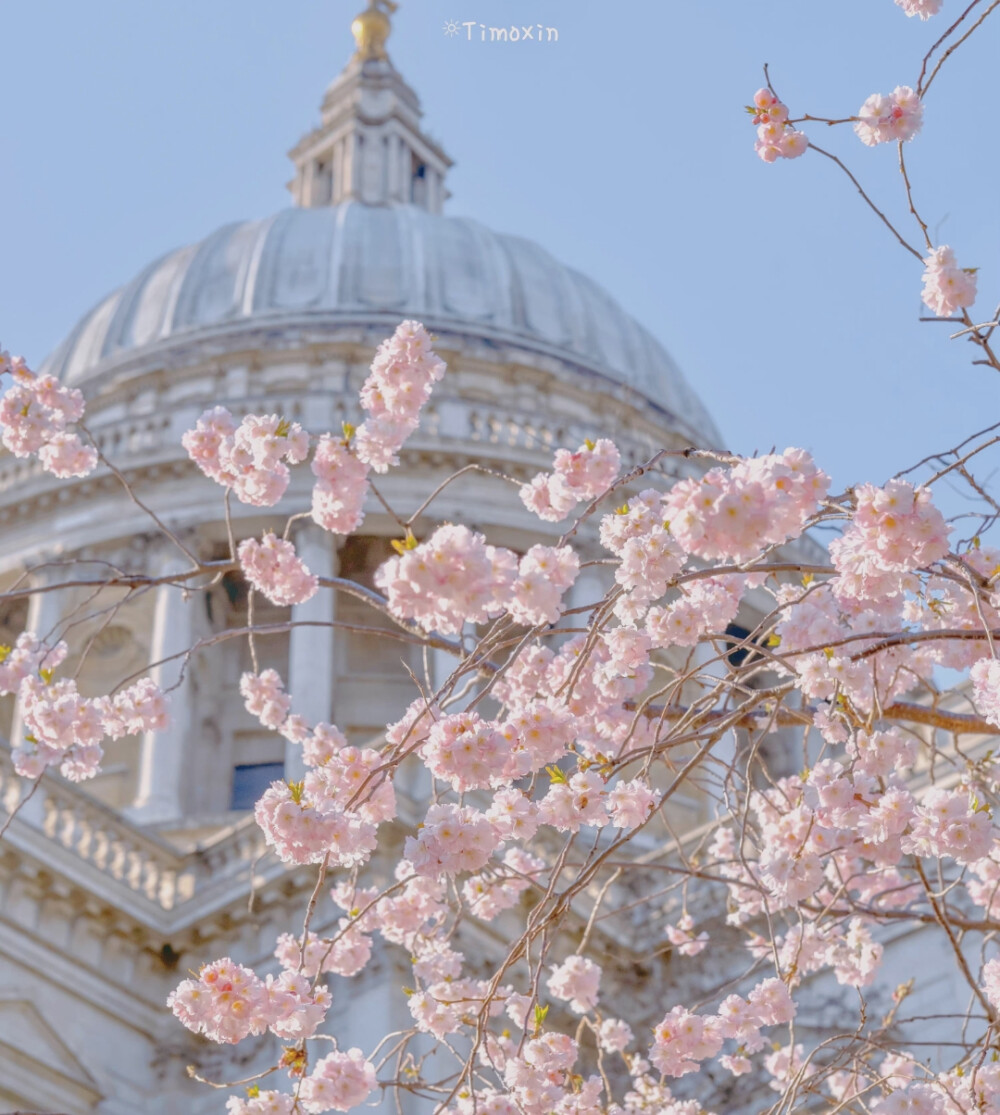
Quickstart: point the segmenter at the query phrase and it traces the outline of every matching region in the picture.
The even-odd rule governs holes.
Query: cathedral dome
[[[266,220],[225,225],[199,243],[175,251],[153,263],[85,316],[42,369],[77,386],[138,356],[209,341],[238,342],[243,333],[302,327],[321,331],[348,323],[378,324],[390,329],[402,318],[418,318],[434,331],[456,333],[555,357],[635,390],[675,417],[692,438],[718,445],[720,439],[704,408],[665,349],[597,284],[525,238],[495,233],[474,220],[440,215],[410,203],[370,205],[351,199],[332,206],[287,209]]]

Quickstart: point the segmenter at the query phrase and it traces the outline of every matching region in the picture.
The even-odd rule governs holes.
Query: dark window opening
[[[284,763],[280,761],[238,765],[234,767],[230,809],[235,810],[251,810],[256,802],[274,781],[284,779]]]
[[[414,155],[411,164],[410,200],[415,204],[422,205],[426,203],[427,199],[428,179],[427,166]]]
[[[727,637],[726,642],[731,645],[740,643],[747,639],[750,634],[749,630],[735,623],[730,623],[727,627],[725,633]],[[741,666],[751,652],[751,646],[742,646],[736,645],[726,656],[727,660],[732,667],[737,668]]]

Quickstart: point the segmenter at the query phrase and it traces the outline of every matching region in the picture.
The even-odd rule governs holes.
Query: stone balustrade
[[[227,404],[238,419],[249,413],[279,413],[308,425],[319,397],[297,392],[269,393],[249,399],[174,400],[165,388],[143,399],[141,414],[110,405],[103,414],[98,403],[87,421],[99,448],[119,466],[184,458],[174,420],[176,410],[190,410],[191,425],[203,408],[218,400]],[[439,394],[430,404],[421,430],[413,440],[414,447],[428,440],[436,446],[480,444],[491,452],[537,455],[541,464],[558,445],[573,445],[595,433],[593,425],[581,420],[546,421],[535,411]],[[0,503],[21,500],[27,486],[66,484],[48,477],[35,459],[17,459],[0,450]],[[333,430],[345,419],[357,420],[357,412],[344,397],[323,397],[321,409]],[[617,438],[626,463],[635,463],[649,456],[649,446],[658,442],[650,430],[633,445],[628,435]]]
[[[224,892],[237,883],[245,886],[254,865],[266,851],[263,837],[251,816],[225,830],[207,846],[183,855],[166,842],[137,828],[112,810],[95,801],[86,792],[52,775],[44,775],[31,795],[24,800],[3,840],[17,840],[19,836],[30,836],[48,843],[54,852],[64,857],[66,852],[106,878],[110,886],[123,888],[163,912],[178,912],[186,905]],[[31,788],[31,782],[17,775],[8,752],[0,750],[0,824],[4,823]]]

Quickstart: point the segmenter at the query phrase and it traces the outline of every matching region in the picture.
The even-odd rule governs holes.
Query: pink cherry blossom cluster
[[[944,0],[895,0],[896,5],[901,7],[908,17],[919,16],[920,20],[925,21],[940,11]]]
[[[993,958],[984,964],[982,975],[982,985],[994,1009],[1000,1011],[1000,958]]]
[[[277,671],[269,667],[258,674],[248,672],[243,674],[240,681],[240,692],[243,697],[247,710],[265,726],[273,730],[280,730],[288,717],[291,706],[291,699],[285,691],[283,681]]]
[[[335,1051],[320,1059],[311,1073],[303,1080],[300,1092],[301,1104],[308,1113],[321,1113],[331,1111],[345,1112],[361,1105],[377,1087],[375,1068],[364,1056],[361,1050],[355,1047],[345,1052]]]
[[[225,407],[218,406],[203,413],[194,427],[182,436],[182,445],[204,474],[232,491],[243,504],[267,507],[274,506],[284,494],[290,481],[290,472],[286,463],[297,464],[305,460],[309,449],[309,437],[299,424],[290,422],[277,415],[248,415],[237,425],[233,416]]]
[[[1000,662],[992,658],[983,658],[974,663],[970,671],[973,702],[980,715],[991,724],[1000,728]]]
[[[52,375],[37,377],[20,357],[10,357],[6,351],[0,349],[0,375],[10,373],[14,383],[0,398],[0,442],[15,456],[21,458],[36,455],[45,470],[60,478],[82,477],[88,475],[97,466],[98,454],[94,447],[85,445],[78,434],[69,428],[81,420],[84,412],[84,400],[80,390],[64,386]]]
[[[466,622],[481,623],[502,613],[516,573],[516,557],[509,551],[487,544],[484,536],[464,526],[447,524],[440,527],[425,541],[388,560],[376,573],[375,584],[386,593],[390,609],[397,617],[415,620],[427,629],[449,634],[459,632]]]
[[[925,269],[922,279],[923,285],[922,300],[936,316],[949,317],[957,310],[966,308],[974,304],[977,294],[977,276],[975,270],[958,268],[953,250],[946,244],[935,249],[924,259]]]
[[[77,781],[92,778],[98,772],[103,752],[101,742],[105,735],[103,718],[98,703],[80,696],[75,681],[68,679],[48,683],[36,677],[28,677],[21,683],[19,697],[26,733],[24,746],[15,749],[13,756],[17,771],[27,777],[37,777],[49,766],[59,766],[61,773],[70,780]]]
[[[350,534],[359,527],[364,517],[364,503],[370,487],[369,474],[371,470],[381,473],[398,463],[398,451],[417,426],[421,410],[427,401],[434,383],[443,376],[446,367],[432,349],[430,336],[420,322],[406,321],[379,347],[361,391],[361,403],[368,416],[357,430],[346,424],[342,439],[326,433],[319,440],[311,467],[316,479],[312,499],[312,517],[319,525],[333,533]]]
[[[169,724],[168,699],[159,686],[146,677],[111,697],[97,698],[96,703],[102,715],[105,732],[113,740],[137,733],[163,731]]]
[[[768,88],[761,88],[755,93],[752,106],[748,106],[748,111],[752,114],[753,122],[757,127],[756,152],[763,161],[771,164],[780,158],[795,158],[803,154],[808,146],[808,139],[804,132],[797,130],[788,122],[789,110]]]
[[[386,592],[390,609],[398,618],[415,620],[425,628],[447,634],[458,633],[466,623],[480,623],[507,611],[516,622],[534,625],[556,622],[562,611],[561,597],[573,583],[579,570],[579,559],[571,547],[532,546],[520,561],[512,551],[487,544],[484,536],[462,525],[443,525],[426,540],[390,559],[376,572],[376,584]]]
[[[433,804],[427,811],[422,827],[416,836],[406,838],[404,853],[416,873],[429,876],[452,875],[482,869],[500,842],[488,818],[471,807],[452,804]]]
[[[574,583],[579,573],[580,565],[578,554],[569,546],[555,547],[536,545],[531,547],[518,563],[517,576],[513,581],[506,611],[516,623],[532,626],[555,623],[563,612],[562,596]]]
[[[588,440],[574,452],[559,448],[555,454],[552,472],[538,474],[520,489],[520,496],[526,507],[544,520],[555,522],[565,519],[578,503],[599,498],[613,485],[620,471],[621,459],[618,449],[610,440],[601,438],[595,442]]]
[[[72,782],[86,780],[98,775],[103,754],[102,741],[107,735],[114,740],[133,733],[162,730],[168,723],[167,703],[164,694],[150,679],[144,679],[113,697],[88,699],[81,696],[73,679],[46,680],[44,676],[27,675],[20,682],[18,694],[26,732],[23,744],[12,752],[16,769],[22,776],[36,778],[48,767],[58,766],[61,774]],[[57,661],[60,654],[50,654],[48,660]]]
[[[827,494],[830,478],[816,467],[810,455],[800,449],[788,449],[783,453],[744,460],[727,469],[713,467],[700,478],[682,479],[663,498],[663,509],[671,532],[684,550],[706,560],[727,559],[743,563],[757,557],[768,547],[781,544],[801,534]]]
[[[858,112],[854,130],[864,144],[872,146],[887,142],[911,140],[921,129],[923,114],[923,105],[921,99],[909,86],[897,86],[890,95],[874,94],[868,97]]]
[[[597,1004],[602,973],[601,968],[591,960],[579,955],[572,955],[552,970],[547,983],[548,989],[555,998],[565,1001],[573,1012],[581,1015],[593,1010]]]
[[[370,373],[361,390],[361,403],[368,416],[356,432],[355,451],[360,460],[378,473],[385,473],[389,466],[399,464],[397,454],[407,438],[417,427],[421,410],[429,398],[433,385],[444,376],[445,365],[432,349],[432,340],[423,325],[415,321],[404,321],[389,338],[381,343],[372,362]]]
[[[757,984],[746,999],[734,994],[724,999],[717,1015],[698,1016],[680,1005],[671,1009],[654,1031],[654,1042],[649,1056],[653,1064],[665,1076],[679,1077],[699,1070],[702,1062],[717,1055],[727,1039],[736,1040],[740,1051],[755,1052],[764,1047],[763,1028],[790,1022],[795,1016],[796,1008],[785,983],[774,977]],[[719,1059],[736,1076],[748,1070],[749,1064],[742,1052]]]
[[[290,1041],[299,1041],[311,1037],[325,1018],[331,1002],[330,993],[322,986],[314,987],[303,975],[286,970],[278,977],[269,976],[263,981],[253,971],[227,957],[202,966],[197,979],[186,979],[168,996],[167,1004],[182,1024],[214,1042],[233,1044],[250,1035],[259,1035],[269,1030],[280,1038]]]
[[[301,603],[311,598],[318,589],[318,581],[298,556],[292,543],[278,538],[272,532],[267,532],[259,543],[256,539],[246,539],[238,546],[238,556],[244,574],[252,586],[277,605],[288,606]]]
[[[248,1088],[248,1095],[246,1099],[236,1096],[228,1097],[226,1109],[227,1115],[294,1115],[295,1107],[295,1096],[268,1090],[263,1092],[256,1084]]]
[[[275,781],[256,803],[255,816],[268,844],[283,862],[294,865],[327,862],[333,866],[352,867],[365,863],[376,846],[376,824],[362,817],[359,811],[345,810],[325,792],[326,786],[308,779],[297,784]]]
[[[639,827],[647,821],[657,802],[657,794],[644,779],[638,777],[630,780],[617,782],[607,794],[607,801],[611,824],[625,832]]]
[[[702,952],[707,946],[710,939],[708,933],[703,931],[695,936],[694,930],[695,926],[693,918],[685,913],[678,921],[676,925],[669,925],[666,929],[667,938],[681,956],[695,956]]]
[[[566,778],[554,779],[547,792],[538,804],[538,817],[541,822],[563,832],[576,833],[586,826],[601,828],[609,823],[609,818],[603,778],[594,770],[581,770]]]
[[[310,931],[306,936],[306,945],[304,953],[299,939],[288,933],[283,934],[278,938],[275,955],[285,970],[300,972],[311,980],[321,973],[334,973],[346,978],[352,977],[362,971],[371,959],[372,947],[371,939],[347,918],[340,918],[337,934],[331,939],[320,938]]]
[[[970,807],[970,795],[967,789],[951,790],[936,787],[927,791],[922,797],[913,812],[909,830],[900,843],[902,850],[924,857],[951,858],[961,864],[970,864],[987,857],[996,839],[996,830],[988,811],[973,811]]]
[[[886,590],[888,584],[880,579],[877,589],[866,585],[866,573],[907,573],[941,560],[948,552],[948,538],[950,531],[940,511],[934,506],[932,494],[928,488],[916,488],[907,481],[891,480],[882,489],[868,483],[856,488],[857,507],[850,526],[842,538],[831,543],[830,550],[835,567],[841,572],[858,580],[839,585],[834,589],[842,599],[861,598]]]
[[[314,757],[316,749],[312,742],[321,733],[329,739],[330,731],[342,735],[329,725],[318,725],[314,735],[305,741],[303,756],[307,763],[314,762],[314,768],[307,771],[303,783],[305,790],[313,800],[326,806],[341,809],[357,815],[362,821],[375,825],[396,817],[396,797],[392,781],[387,777],[382,755],[375,749],[343,746],[324,754],[316,761]]]
[[[457,792],[503,785],[516,771],[507,770],[511,754],[507,740],[492,722],[484,720],[476,712],[464,712],[444,717],[431,728],[421,750],[421,754],[432,775],[447,782]]]
[[[68,645],[64,642],[60,642],[51,647],[41,643],[32,632],[23,632],[17,639],[14,646],[0,645],[0,696],[17,693],[23,680],[43,669],[51,671],[57,669],[64,661],[68,653]]]
[[[688,647],[697,645],[707,632],[723,633],[736,617],[747,581],[745,577],[738,575],[724,575],[719,577],[698,579],[680,587],[680,597],[666,606],[651,608],[646,617],[644,630],[655,649],[673,646]]]
[[[369,489],[369,468],[351,451],[348,439],[325,434],[320,439],[310,468],[317,479],[312,492],[312,517],[317,524],[330,532],[347,535],[359,527],[364,517],[364,502]]]

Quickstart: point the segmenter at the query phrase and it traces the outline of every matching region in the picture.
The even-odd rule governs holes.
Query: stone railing
[[[163,910],[169,910],[193,896],[195,876],[187,860],[164,842],[145,834],[74,786],[51,776],[43,776],[34,790],[23,802],[5,839],[16,839],[19,828],[34,830],[53,845]],[[18,776],[7,752],[0,753],[0,806],[5,821],[31,788],[31,782]]]
[[[500,400],[486,401],[438,392],[426,410],[417,442],[423,438],[438,444],[480,445],[492,452],[520,457],[526,453],[544,460],[559,445],[573,446],[594,432],[594,423],[580,416],[549,416],[526,405],[507,407]],[[99,448],[118,465],[125,467],[138,462],[185,460],[174,422],[175,412],[190,410],[191,423],[211,397],[176,397],[165,387],[143,396],[141,412],[121,412],[119,405],[109,405],[104,413],[97,402],[87,422]],[[268,391],[248,399],[222,399],[238,419],[248,412],[279,413],[308,426],[319,412],[336,430],[343,419],[358,419],[353,398],[290,389],[282,392]],[[22,498],[27,487],[42,490],[61,484],[46,474],[35,459],[18,460],[0,449],[0,503]],[[650,455],[649,445],[655,442],[652,428],[635,442],[624,430],[617,439],[627,464],[637,463]],[[209,392],[214,384],[207,376],[203,387]]]
[[[163,840],[140,829],[75,786],[50,775],[43,776],[30,796],[31,782],[18,776],[7,751],[0,747],[0,824],[5,823],[20,801],[24,801],[3,839],[22,844],[30,841],[35,855],[51,851],[52,866],[66,868],[65,855],[79,859],[82,872],[97,871],[114,887],[119,887],[163,912],[176,912],[198,899],[211,903],[213,896],[223,897],[233,886],[249,886],[251,870],[265,851],[263,836],[250,816],[227,829],[209,844],[185,855]]]

